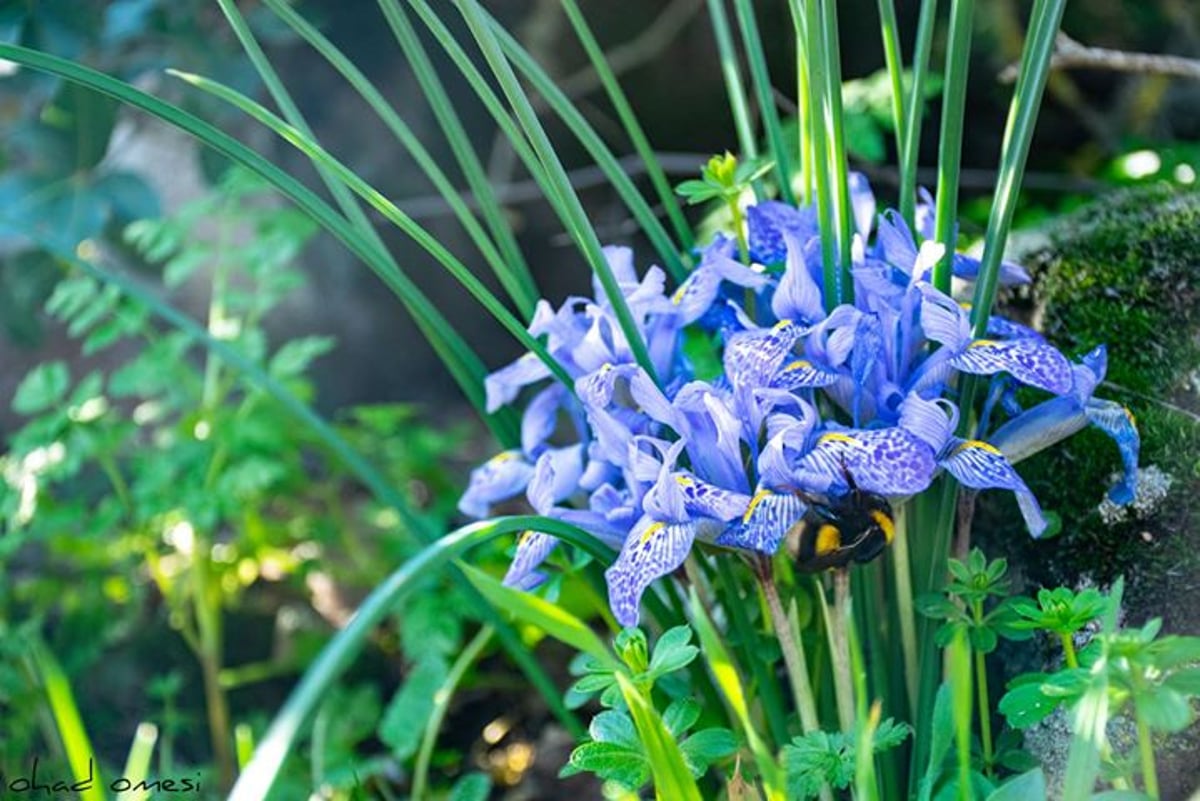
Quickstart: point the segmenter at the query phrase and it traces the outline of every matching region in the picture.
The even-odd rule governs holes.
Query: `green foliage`
[[[1064,586],[1052,589],[1041,588],[1038,592],[1036,602],[1025,597],[1013,599],[1012,610],[1023,619],[1012,623],[1013,628],[1042,630],[1059,635],[1071,636],[1101,615],[1108,602],[1098,590],[1091,588],[1076,592]]]
[[[1006,598],[1010,583],[1006,575],[1008,562],[1003,559],[987,561],[980,549],[974,548],[965,562],[954,559],[947,561],[951,577],[944,594],[922,596],[915,600],[918,611],[925,616],[945,621],[935,634],[937,645],[946,648],[959,630],[965,631],[972,649],[985,654],[994,651],[1001,635],[1015,640],[1024,636],[1024,629],[1016,624],[1017,619],[1014,599]],[[993,598],[1001,599],[985,611],[985,602]]]
[[[786,771],[788,798],[816,798],[826,784],[838,789],[845,789],[854,781],[859,739],[857,732],[831,732],[819,731],[796,738],[782,749],[782,759]],[[871,741],[873,754],[878,754],[900,746],[911,732],[910,727],[889,718],[881,722],[874,732]]]
[[[559,775],[568,776],[587,771],[635,792],[661,773],[654,760],[655,741],[647,742],[643,725],[634,725],[638,712],[629,710],[629,688],[635,688],[640,698],[649,699],[656,684],[686,667],[699,656],[699,649],[689,643],[693,632],[686,625],[664,631],[650,651],[644,632],[637,628],[625,628],[614,639],[614,649],[622,661],[619,666],[604,663],[593,655],[583,654],[572,668],[584,674],[571,688],[570,693],[582,699],[598,693],[601,705],[606,708],[594,717],[589,729],[589,741],[577,746]],[[688,696],[673,699],[661,714],[661,726],[676,744],[689,774],[694,778],[702,777],[711,764],[732,754],[738,746],[732,732],[725,728],[711,727],[692,732],[701,715],[701,706]]]
[[[700,179],[683,181],[676,188],[676,192],[687,200],[689,205],[696,205],[716,200],[726,203],[734,202],[741,194],[749,189],[752,183],[770,172],[774,165],[770,162],[740,161],[732,154],[727,151],[724,155],[714,156],[703,166]]]

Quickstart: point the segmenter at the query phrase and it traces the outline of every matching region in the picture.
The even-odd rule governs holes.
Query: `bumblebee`
[[[809,506],[804,515],[787,533],[786,540],[797,569],[803,572],[813,572],[844,567],[852,561],[866,563],[877,557],[894,538],[895,530],[892,508],[884,496],[863,492],[852,484],[850,490],[843,495],[820,502],[809,498]]]

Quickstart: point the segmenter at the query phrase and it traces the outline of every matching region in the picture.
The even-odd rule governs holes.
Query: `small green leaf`
[[[1043,771],[1040,767],[1010,779],[998,788],[987,797],[987,801],[1043,801],[1046,797],[1046,783]]]
[[[706,772],[711,763],[729,756],[737,750],[737,740],[730,730],[723,728],[708,728],[695,733],[682,742],[680,746],[684,759],[693,775],[698,778]]]
[[[582,772],[592,772],[602,780],[615,782],[633,791],[643,786],[651,777],[650,767],[641,749],[640,744],[632,746],[601,742],[589,742],[576,747],[573,751],[566,766],[560,772],[559,776],[566,777]]]
[[[618,744],[636,747],[639,742],[632,720],[626,712],[613,710],[605,710],[596,715],[589,726],[589,734],[594,741],[598,742]]]
[[[47,410],[62,401],[66,394],[70,381],[70,374],[67,366],[64,362],[56,360],[40,364],[27,374],[18,387],[12,402],[12,409],[20,414],[31,415]]]
[[[275,378],[284,379],[298,376],[304,372],[316,358],[329,352],[335,347],[335,341],[332,337],[316,336],[308,336],[289,341],[280,348],[271,359],[268,372]]]
[[[430,657],[420,662],[415,666],[390,702],[379,725],[378,733],[380,740],[388,746],[397,759],[407,759],[416,753],[427,721],[433,709],[435,695],[445,682],[448,671],[445,661],[438,657]]]
[[[1200,667],[1193,667],[1175,671],[1164,680],[1164,686],[1178,693],[1189,696],[1200,696]]]
[[[697,702],[689,698],[682,698],[672,701],[663,714],[663,721],[670,733],[677,739],[681,739],[687,730],[696,723],[700,715],[700,707]]]
[[[1135,695],[1135,704],[1138,714],[1151,729],[1171,733],[1179,732],[1190,724],[1193,716],[1190,704],[1183,695],[1168,687],[1160,686]]]
[[[491,780],[487,775],[473,771],[461,777],[453,786],[448,801],[487,801],[490,795],[492,786]]]
[[[663,633],[656,643],[649,665],[649,673],[655,677],[681,669],[694,660],[699,653],[699,649],[690,644],[692,633],[690,628],[686,626],[677,626]]]
[[[1021,685],[1009,690],[1001,699],[998,708],[1012,727],[1022,729],[1035,725],[1050,715],[1062,702],[1062,698],[1050,698],[1043,692],[1041,682]]]

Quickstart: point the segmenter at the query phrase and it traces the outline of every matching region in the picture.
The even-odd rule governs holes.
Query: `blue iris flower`
[[[639,279],[629,248],[608,248],[605,252],[662,384],[656,384],[637,363],[599,286],[593,298],[570,297],[557,310],[542,300],[529,327],[574,380],[572,388],[553,383],[534,392],[525,405],[520,447],[497,455],[475,470],[459,507],[464,514],[484,518],[496,504],[521,496],[539,513],[573,523],[620,551],[606,575],[613,614],[624,625],[636,625],[641,597],[656,579],[678,569],[697,542],[771,555],[816,499],[839,497],[853,487],[898,501],[925,491],[943,470],[973,489],[998,488],[1012,491],[1033,537],[1047,529],[1044,513],[1012,465],[1090,424],[1108,433],[1117,443],[1126,473],[1109,495],[1119,503],[1133,498],[1139,438],[1132,417],[1122,406],[1092,397],[1106,368],[1103,347],[1074,364],[1030,328],[994,317],[985,338],[972,337],[968,308],[932,286],[928,277],[944,252],[932,239],[932,198],[922,190],[916,234],[891,210],[879,216],[866,178],[855,174],[850,184],[857,228],[852,249],[855,302],[826,309],[816,212],[769,200],[746,209],[750,265],[739,262],[734,235],[719,234],[700,252],[698,266],[673,292],[656,266]],[[991,436],[955,437],[960,413],[953,400],[956,373],[993,377],[984,422],[1008,413]],[[513,402],[525,388],[551,379],[543,363],[528,354],[487,377],[488,410]],[[539,532],[523,533],[505,582],[529,589],[544,579],[540,569],[557,540]],[[682,349],[688,327],[719,332],[722,373],[708,380],[698,379]],[[1025,411],[1016,406],[1007,387],[1031,386],[1049,397]],[[969,281],[978,274],[978,260],[954,253],[954,275]],[[1024,269],[1005,263],[1000,274],[1003,283],[1028,281]]]

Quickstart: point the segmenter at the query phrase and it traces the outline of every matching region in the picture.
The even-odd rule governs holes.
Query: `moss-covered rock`
[[[1056,344],[1075,357],[1100,343],[1108,344],[1108,378],[1096,395],[1123,402],[1136,416],[1142,440],[1139,502],[1158,492],[1158,503],[1139,503],[1119,520],[1100,504],[1120,464],[1115,446],[1105,435],[1091,428],[1020,465],[1019,469],[1044,506],[1063,517],[1062,535],[1037,543],[1025,536],[1010,499],[985,493],[975,525],[976,538],[992,556],[1008,555],[1034,586],[1075,585],[1088,579],[1104,586],[1121,574],[1127,581],[1127,619],[1130,625],[1161,616],[1169,632],[1200,634],[1200,312],[1200,193],[1163,186],[1119,192],[1056,222],[1040,245],[1021,258],[1034,277],[1032,289],[1007,299],[1004,310],[1033,322]],[[1164,798],[1185,797],[1200,783],[1200,771],[1193,761],[1164,757]]]

